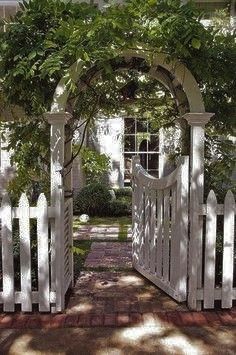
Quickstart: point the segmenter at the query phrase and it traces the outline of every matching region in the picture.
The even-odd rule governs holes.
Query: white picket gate
[[[138,157],[134,157],[132,166],[133,176],[133,264],[134,268],[159,287],[175,299],[179,301],[185,301],[187,293],[187,260],[188,238],[188,210],[189,168],[188,157],[182,157],[177,167],[169,176],[158,179],[148,174],[141,166]]]
[[[60,255],[54,250],[54,260],[52,256],[51,231],[58,217],[58,208],[48,206],[46,198],[44,194],[40,194],[36,207],[30,207],[26,194],[22,194],[18,207],[12,207],[11,202],[7,193],[3,196],[0,210],[1,228],[1,266],[2,272],[0,278],[0,304],[3,304],[3,310],[6,312],[15,312],[15,304],[20,304],[22,312],[32,312],[32,304],[38,304],[39,312],[62,311],[61,306],[57,304],[57,294],[64,296],[68,288],[73,282],[73,263],[71,250],[72,240],[72,218],[73,212],[72,199],[67,200],[64,205],[64,218],[62,221],[65,229],[61,233],[56,235],[58,248]],[[37,274],[37,287],[32,290],[32,238],[30,224],[30,220],[36,220],[37,228],[36,246],[37,262],[37,270],[33,271]],[[20,261],[20,265],[15,265],[14,260],[14,246],[17,241],[19,243]],[[60,263],[64,271],[60,276],[55,269]],[[53,278],[56,273],[59,277],[61,282],[52,282]],[[15,285],[16,275],[17,271],[20,276]]]
[[[221,308],[231,308],[234,300],[236,300],[236,276],[235,237],[235,217],[236,211],[235,200],[232,192],[228,191],[225,198],[224,204],[218,204],[214,191],[210,191],[206,204],[198,203],[196,194],[192,201],[191,208],[192,223],[189,236],[188,229],[188,216],[190,212],[188,208],[188,183],[189,170],[187,157],[182,158],[177,168],[168,176],[158,179],[148,174],[141,166],[138,158],[134,156],[133,161],[133,264],[134,268],[177,301],[185,301],[188,297],[188,306],[192,309],[201,309],[199,302],[203,301],[203,307],[207,309],[213,309],[216,301],[221,301]],[[216,281],[216,267],[222,274],[220,281],[218,274]],[[217,242],[222,249],[222,254],[219,250],[217,255]],[[219,215],[221,218],[221,229],[218,221]],[[220,241],[220,232],[223,233]]]
[[[234,248],[235,242],[235,216],[236,212],[235,201],[232,191],[228,191],[225,197],[224,204],[217,204],[217,200],[214,191],[210,191],[206,204],[199,204],[197,201],[194,208],[193,220],[194,226],[190,235],[189,266],[189,292],[188,301],[190,308],[196,309],[196,305],[197,301],[203,301],[204,308],[211,309],[215,307],[215,301],[220,299],[222,308],[232,308],[232,301],[236,299],[236,280],[232,280],[236,274],[236,261]],[[216,283],[216,257],[217,239],[222,231],[217,221],[219,217],[216,216],[223,216],[223,229],[222,242],[218,241],[218,245],[222,248],[223,252],[219,254],[217,261],[222,267],[222,274],[221,281]],[[204,274],[200,288],[198,284],[198,276],[197,265],[202,264],[202,274]],[[205,216],[202,220],[202,216]]]

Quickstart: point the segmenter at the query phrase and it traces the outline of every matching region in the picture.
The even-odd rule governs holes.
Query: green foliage
[[[103,216],[107,214],[108,207],[110,202],[112,198],[108,188],[104,185],[100,183],[91,183],[83,188],[74,199],[74,214],[81,214],[85,213],[91,216]]]
[[[132,188],[130,187],[126,187],[122,188],[114,189],[115,194],[117,199],[124,197],[127,197],[131,199],[132,195]]]
[[[219,33],[225,34],[226,33],[230,31],[233,31],[234,29],[229,16],[229,9],[221,9],[216,11],[211,19],[211,20],[213,27],[219,31]]]
[[[126,216],[130,216],[132,212],[132,205],[131,200],[123,199],[119,199],[110,202],[108,212],[107,210],[107,215],[110,216],[117,217]]]
[[[82,167],[86,175],[86,180],[88,184],[89,184],[93,182],[99,182],[103,181],[105,173],[108,173],[110,169],[110,158],[105,154],[101,154],[98,152],[94,150],[84,147],[81,151],[80,156],[81,154],[82,162]]]
[[[156,128],[172,124],[174,119],[179,117],[178,107],[167,90],[153,80],[139,79],[148,73],[153,60],[153,53],[163,52],[167,54],[169,59],[178,59],[183,62],[196,78],[203,94],[207,111],[217,113],[211,123],[212,136],[227,135],[232,134],[235,129],[236,115],[236,73],[235,69],[236,55],[235,32],[221,31],[216,21],[211,28],[205,28],[200,22],[202,15],[190,1],[183,5],[180,0],[159,0],[155,1],[129,0],[124,6],[110,5],[104,13],[85,3],[63,2],[59,0],[31,0],[21,5],[22,11],[17,14],[13,22],[7,24],[7,33],[0,33],[0,72],[4,94],[8,104],[21,106],[28,116],[27,121],[20,125],[16,122],[11,125],[10,145],[15,151],[12,161],[22,170],[21,176],[27,175],[30,161],[30,176],[41,176],[37,169],[44,170],[48,162],[48,128],[42,117],[42,113],[49,110],[55,89],[61,77],[67,74],[68,86],[71,90],[67,109],[74,114],[68,131],[73,132],[83,119],[90,123],[100,114],[118,114],[121,110],[135,114],[137,118],[144,117],[152,119]],[[132,62],[119,57],[123,49],[143,49],[149,57],[146,62],[138,60]],[[69,68],[77,59],[82,65],[82,77],[79,83],[75,83],[70,75]],[[124,86],[133,82],[137,83],[137,90],[132,95],[124,96]],[[225,172],[229,177],[231,167],[224,165]],[[30,139],[27,129],[34,133]],[[31,183],[25,181],[21,186]],[[121,71],[125,67],[129,71]]]
[[[76,282],[79,275],[82,269],[83,269],[84,263],[89,252],[91,248],[92,241],[82,240],[84,241],[74,241],[73,254],[74,252],[74,281]]]
[[[40,190],[48,194],[49,190],[49,168],[48,164],[49,158],[49,126],[44,122],[39,122],[38,120],[30,121],[23,119],[21,121],[9,123],[2,128],[7,127],[9,131],[8,137],[9,141],[8,149],[13,153],[11,157],[11,164],[17,166],[17,175],[9,184],[8,189],[13,198],[18,199],[22,192],[27,192],[29,197],[34,199],[33,197],[37,185],[39,185],[43,188],[38,190],[40,194]],[[4,132],[1,137],[4,139]]]
[[[107,214],[110,216],[116,217],[127,216],[131,216],[132,212],[132,189],[130,188],[118,188],[120,189],[115,189],[116,200],[111,201],[109,205],[109,208]]]
[[[95,216],[104,217],[106,216],[113,217],[130,216],[132,212],[132,198],[130,189],[119,189],[115,191],[116,196],[116,200],[112,200],[112,197],[107,186],[100,183],[91,183],[82,189],[77,195],[74,200],[74,214],[79,215],[85,213],[91,217]]]
[[[231,189],[233,193],[236,193],[236,182],[233,178],[233,173],[236,167],[235,164],[235,143],[234,143],[226,137],[220,137],[213,135],[208,130],[209,136],[208,134],[206,148],[205,171],[205,198],[207,198],[208,193],[212,188],[215,192],[219,203],[223,203],[225,196],[227,190]]]
[[[32,284],[33,290],[38,288],[38,272],[37,249],[37,226],[36,221],[31,220],[30,226],[31,244],[31,268]],[[17,289],[20,289],[20,242],[19,229],[19,225],[20,224],[15,221],[14,220],[13,227],[13,246],[14,268],[14,282]],[[1,269],[2,265],[0,265],[0,272],[2,275],[2,271]]]

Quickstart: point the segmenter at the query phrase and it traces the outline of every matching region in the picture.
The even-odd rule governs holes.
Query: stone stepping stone
[[[124,234],[122,231],[122,227],[117,225],[118,226],[100,225],[102,226],[85,225],[87,226],[82,225],[84,226],[79,226],[75,232],[74,230],[73,237],[76,240],[106,240],[108,241],[119,240],[119,233],[122,232],[122,236]],[[131,240],[132,239],[132,235],[131,226],[127,225],[128,229],[127,230],[127,240]]]

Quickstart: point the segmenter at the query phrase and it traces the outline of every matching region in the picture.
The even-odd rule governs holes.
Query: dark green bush
[[[115,201],[111,201],[109,205],[108,216],[113,217],[118,217],[131,215],[132,211],[132,207],[131,203],[129,203],[119,200],[113,200]]]
[[[110,201],[111,203],[112,197],[108,187],[100,183],[93,183],[84,187],[77,195],[74,200],[74,214],[81,214],[85,213],[91,216],[106,216],[108,212]]]
[[[115,194],[117,199],[120,199],[122,197],[130,197],[131,199],[132,195],[132,188],[130,187],[123,187],[125,188],[114,189]]]
[[[109,216],[119,217],[120,216],[128,216],[132,214],[132,191],[131,187],[125,187],[127,188],[123,188],[115,189],[114,191],[116,196],[116,200],[111,202],[109,208]]]

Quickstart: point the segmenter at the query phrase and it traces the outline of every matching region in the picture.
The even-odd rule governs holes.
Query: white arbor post
[[[201,301],[197,301],[197,289],[202,287],[202,229],[203,217],[198,215],[198,204],[203,204],[204,184],[204,151],[205,127],[214,113],[203,113],[187,113],[183,116],[191,127],[190,171],[191,178],[190,189],[190,230],[189,253],[189,283],[188,304],[191,309],[201,309]]]
[[[56,312],[61,312],[64,308],[64,264],[63,262],[64,258],[64,200],[63,175],[64,157],[65,133],[65,125],[72,115],[66,112],[61,112],[59,113],[47,113],[44,115],[51,126],[50,137],[51,165],[51,204],[55,209],[55,219],[51,226],[51,287],[52,291],[56,291],[56,307],[51,311]]]
[[[65,190],[65,194],[67,195],[70,193],[72,193],[72,184],[73,186],[72,179],[72,164],[71,160],[72,156],[72,139],[70,139],[70,141],[65,142],[65,153],[64,157],[65,161],[65,165],[69,165],[66,167],[65,174],[64,182]],[[69,113],[68,115],[70,115]],[[70,119],[70,116],[69,117]]]
[[[164,173],[166,162],[166,158],[164,148],[164,129],[162,128],[160,128],[159,133],[159,152],[158,169],[158,177],[160,178],[164,177]]]

